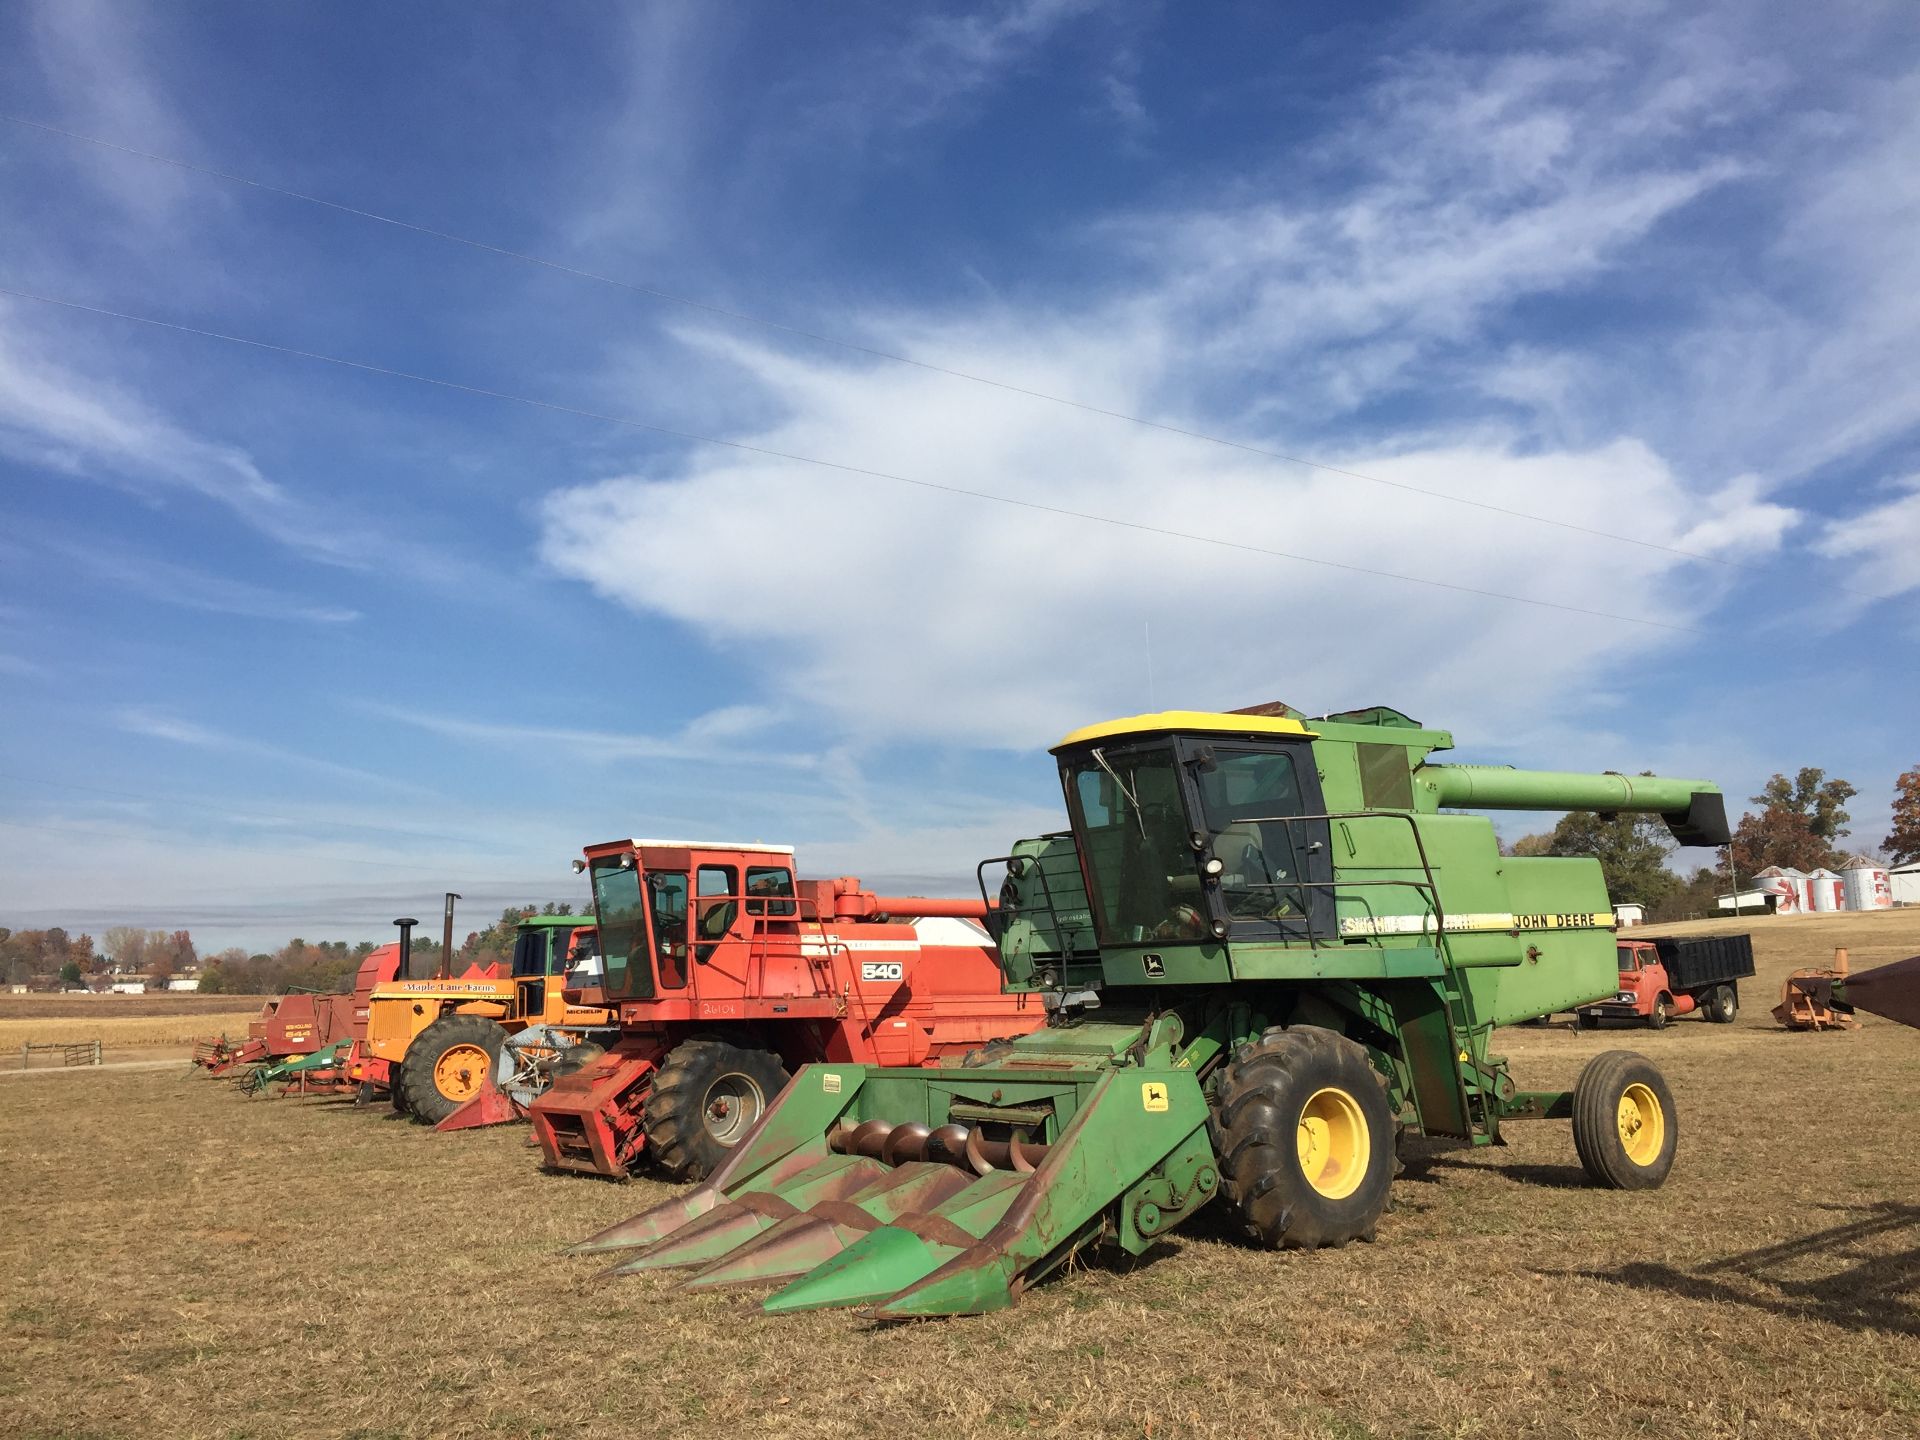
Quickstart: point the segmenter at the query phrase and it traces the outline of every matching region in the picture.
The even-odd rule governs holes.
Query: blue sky
[[[1365,13],[1337,5],[660,6],[109,4],[56,0],[0,10],[0,112],[484,244],[491,251],[6,120],[1,126],[0,303],[0,924],[190,925],[205,946],[380,935],[454,888],[477,914],[515,899],[580,899],[566,862],[586,842],[658,832],[794,842],[805,870],[928,890],[969,885],[973,862],[1058,819],[1048,744],[1073,725],[1146,708],[1285,701],[1315,711],[1386,702],[1457,733],[1462,758],[1706,775],[1742,798],[1775,770],[1819,764],[1860,784],[1855,835],[1880,839],[1895,774],[1916,762],[1913,591],[1920,582],[1920,12],[1910,5],[1463,5]],[[48,303],[53,299],[268,343],[268,350]],[[449,382],[439,386],[284,353],[292,349]]]

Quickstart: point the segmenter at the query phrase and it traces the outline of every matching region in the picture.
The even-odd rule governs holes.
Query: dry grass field
[[[243,1038],[249,1022],[258,1016],[262,1001],[245,997],[218,997],[220,1004],[211,1006],[205,1000],[183,1006],[167,997],[11,996],[0,999],[26,1003],[0,1004],[0,1069],[19,1069],[22,1044],[74,1044],[99,1039],[109,1060],[144,1058],[167,1053],[187,1054],[196,1038],[222,1033]],[[37,1056],[35,1064],[50,1063]]]
[[[17,995],[0,993],[0,1020],[62,1018],[139,1017],[143,1018],[217,1015],[243,1010],[256,1014],[268,997],[226,994],[201,995],[189,991],[163,994],[130,995],[63,993]]]
[[[1635,1047],[1664,1066],[1681,1106],[1681,1158],[1663,1191],[1630,1196],[1585,1188],[1564,1125],[1519,1126],[1501,1153],[1441,1152],[1403,1178],[1377,1243],[1309,1255],[1256,1253],[1203,1221],[1139,1263],[1077,1266],[1002,1315],[878,1330],[846,1312],[763,1318],[748,1293],[683,1296],[658,1277],[603,1281],[557,1248],[668,1193],[664,1185],[540,1176],[519,1129],[440,1136],[340,1101],[248,1101],[224,1083],[167,1071],[77,1073],[0,1085],[0,1146],[8,1192],[0,1235],[0,1412],[16,1437],[559,1436],[679,1435],[1421,1436],[1874,1437],[1920,1434],[1920,1033],[1872,1020],[1854,1034],[1784,1035],[1766,1017],[1784,971],[1850,945],[1858,967],[1920,951],[1920,912],[1750,922],[1762,961],[1735,1026],[1680,1020],[1663,1033],[1520,1029],[1502,1036],[1522,1085],[1566,1084],[1598,1049]]]

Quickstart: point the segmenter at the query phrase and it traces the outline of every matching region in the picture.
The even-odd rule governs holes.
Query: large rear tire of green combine
[[[479,1016],[447,1015],[435,1021],[412,1040],[400,1068],[396,1090],[415,1119],[428,1125],[437,1124],[479,1093],[496,1068],[507,1033],[494,1021]]]
[[[1667,1082],[1653,1063],[1635,1052],[1608,1050],[1586,1064],[1573,1092],[1573,1135],[1583,1169],[1595,1183],[1605,1188],[1634,1190],[1658,1188],[1667,1177],[1676,1155],[1678,1135],[1677,1112]]]
[[[1272,1030],[1239,1048],[1223,1071],[1213,1123],[1216,1152],[1221,1158],[1222,1194],[1253,1238],[1270,1247],[1312,1249],[1372,1238],[1387,1206],[1395,1162],[1395,1126],[1383,1087],[1362,1046],[1328,1029],[1311,1026]]]
[[[656,1075],[644,1108],[643,1123],[648,1145],[656,1164],[673,1179],[700,1180],[710,1174],[742,1139],[791,1079],[777,1056],[768,1051],[740,1046],[717,1036],[705,1035],[686,1039],[669,1053]]]

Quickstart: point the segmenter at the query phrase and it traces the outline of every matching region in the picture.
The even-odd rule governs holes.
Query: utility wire
[[[1,111],[0,121],[323,208],[368,221],[712,315],[873,358],[1284,463],[1597,538],[1734,569],[1760,572],[1758,565],[1366,473],[1063,396],[846,339],[537,255],[431,227],[217,168],[164,155]],[[1891,597],[1855,589],[1855,593],[1880,601]]]
[[[111,318],[485,398],[622,426],[677,440],[708,445],[915,488],[1017,507],[1022,509],[1271,558],[1678,633],[1701,634],[1699,627],[1623,614],[1281,550],[1017,497],[952,485],[653,424],[649,422],[273,343],[0,285],[0,294],[54,307]]]

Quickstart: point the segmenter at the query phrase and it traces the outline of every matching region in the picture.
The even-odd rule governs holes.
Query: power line
[[[931,481],[723,438],[679,430],[639,420],[383,366],[8,287],[0,285],[0,294],[59,308],[111,318],[485,398],[622,426],[677,440],[720,447],[817,468],[1149,534],[1340,571],[1678,633],[1701,634],[1699,627],[1628,615],[1286,551],[995,493]]]
[[[450,232],[224,170],[138,148],[20,116],[0,113],[1,121],[234,184],[499,257],[517,261],[689,309],[877,359],[1280,462],[1593,537],[1738,570],[1760,572],[1760,566],[1715,555],[1320,462],[1308,458],[1048,392],[853,341],[522,251]],[[1886,600],[1889,596],[1838,586],[1871,599]]]

